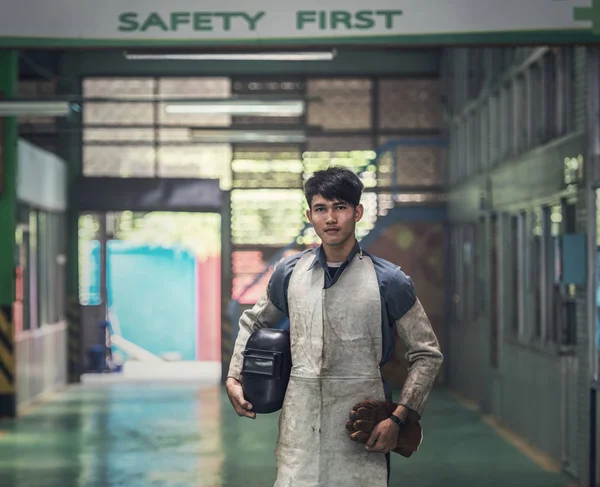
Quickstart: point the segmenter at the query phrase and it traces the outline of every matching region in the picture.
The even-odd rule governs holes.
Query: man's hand
[[[254,419],[256,418],[256,413],[251,412],[252,406],[244,397],[242,386],[240,382],[230,376],[226,381],[226,391],[230,401],[235,410],[238,415]]]
[[[399,430],[399,426],[390,419],[385,419],[377,424],[373,429],[371,434],[366,444],[366,448],[368,452],[383,453],[387,453],[395,449],[397,445]]]

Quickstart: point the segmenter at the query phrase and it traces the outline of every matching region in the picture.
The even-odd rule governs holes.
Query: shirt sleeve
[[[295,259],[286,259],[276,266],[268,285],[268,296],[275,307],[284,315],[288,318],[288,303],[287,299],[289,282],[293,269],[298,259],[294,258]]]
[[[391,324],[399,320],[412,308],[416,301],[415,289],[412,280],[399,267],[395,267],[387,280],[384,295]]]
[[[386,302],[391,319],[395,323],[398,335],[405,345],[408,368],[408,374],[401,392],[399,403],[409,409],[412,416],[421,417],[428,397],[443,360],[438,341],[423,307],[416,296],[412,280],[397,268],[392,277],[386,291]]]
[[[229,367],[228,376],[240,381],[243,362],[243,354],[247,341],[252,333],[259,328],[271,328],[276,326],[283,318],[288,316],[287,291],[292,271],[300,256],[300,254],[283,260],[276,267],[269,281],[266,291],[259,301],[250,309],[246,310],[240,318],[238,335],[236,339]]]
[[[239,331],[235,343],[230,363],[227,377],[232,377],[241,382],[241,375],[243,363],[243,353],[245,349],[247,341],[253,332],[260,328],[265,328],[274,327],[283,318],[283,314],[273,303],[270,299],[267,291],[253,307],[245,311],[240,318],[239,323]]]

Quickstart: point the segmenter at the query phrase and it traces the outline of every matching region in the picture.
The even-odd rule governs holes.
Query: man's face
[[[320,195],[315,195],[312,199],[311,206],[307,213],[307,217],[312,224],[317,234],[322,241],[324,245],[335,246],[344,244],[349,238],[353,238],[355,233],[355,225],[362,218],[363,212],[363,206],[359,205],[355,208],[351,205],[345,202],[338,200],[331,201],[326,199]]]

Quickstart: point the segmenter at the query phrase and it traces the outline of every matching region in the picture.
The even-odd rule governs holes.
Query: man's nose
[[[336,220],[333,212],[331,211],[329,211],[327,215],[326,223],[335,223]]]

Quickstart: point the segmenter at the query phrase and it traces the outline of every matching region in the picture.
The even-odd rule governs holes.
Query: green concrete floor
[[[15,421],[0,421],[0,487],[271,487],[275,476],[273,452],[278,415],[262,416],[253,421],[236,417],[221,388],[215,386],[126,384],[69,387]],[[424,442],[418,453],[408,460],[393,454],[391,486],[404,487],[460,486],[465,487],[565,487],[567,480],[562,476],[544,471],[500,437],[476,414],[456,402],[448,392],[435,390],[432,394],[423,422]]]

